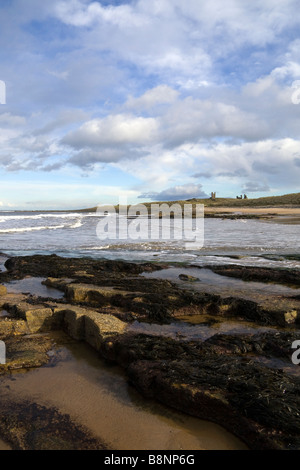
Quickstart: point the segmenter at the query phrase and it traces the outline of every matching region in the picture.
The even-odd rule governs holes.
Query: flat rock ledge
[[[32,340],[30,348],[39,353],[35,359],[24,361],[24,367],[37,367],[47,362],[47,352],[52,346],[46,343],[39,348],[33,341],[34,336],[53,330],[63,330],[74,340],[87,342],[104,358],[120,365],[126,370],[130,382],[144,395],[189,414],[221,425],[242,439],[252,449],[300,449],[300,375],[291,374],[282,367],[265,364],[262,359],[284,361],[286,367],[291,355],[291,343],[298,338],[299,306],[297,299],[268,307],[256,303],[234,298],[223,299],[218,296],[192,293],[178,290],[171,283],[146,280],[138,281],[135,276],[145,268],[125,264],[98,263],[96,271],[95,262],[71,260],[72,269],[63,268],[57,257],[48,257],[49,266],[38,264],[39,274],[48,274],[45,284],[65,291],[65,301],[56,301],[2,291],[0,298],[0,307],[11,315],[0,319],[0,339],[6,339],[8,364],[0,366],[0,374],[20,366],[18,351],[26,351],[24,340]],[[204,341],[183,341],[161,336],[134,333],[128,329],[128,323],[137,318],[166,323],[172,318],[187,313],[201,315],[215,315],[224,318],[250,319],[258,324],[279,326],[271,331],[243,335],[217,334]],[[20,275],[22,265],[26,274],[31,276],[35,259],[19,259],[8,263],[11,269],[16,268]],[[58,266],[61,276],[55,276]]]

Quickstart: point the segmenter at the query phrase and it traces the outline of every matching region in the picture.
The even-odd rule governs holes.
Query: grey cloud
[[[294,161],[295,165],[299,167],[300,167],[300,158],[295,158]]]
[[[66,110],[57,115],[56,118],[46,124],[42,127],[33,131],[32,135],[36,136],[50,133],[58,129],[60,129],[77,122],[84,121],[88,118],[88,113],[81,110]]]
[[[205,178],[209,179],[213,177],[213,173],[205,172],[199,172],[201,173],[196,173],[192,175],[192,177],[197,179],[200,178]]]
[[[46,166],[41,167],[41,170],[45,172],[49,172],[57,170],[63,167],[64,166],[64,162],[57,162],[55,163],[46,165]]]
[[[78,152],[74,153],[72,157],[68,159],[68,163],[72,164],[84,169],[92,168],[95,164],[100,163],[115,163],[127,159],[132,160],[140,158],[145,155],[145,152],[142,150],[130,148],[117,148],[104,147],[99,150],[89,149],[91,148],[86,148]]]
[[[265,183],[255,182],[247,182],[242,189],[243,192],[249,192],[247,193],[256,192],[266,192],[270,191],[270,190],[269,186]]]
[[[213,139],[221,137],[226,137],[235,138],[247,141],[253,141],[266,138],[269,134],[269,126],[267,122],[253,113],[249,113],[236,106],[213,100],[200,100],[189,97],[183,100],[179,100],[160,118],[161,134],[165,147],[175,147],[181,145],[186,142],[198,142],[202,139]]]
[[[280,167],[279,169],[278,167],[268,163],[258,161],[254,161],[252,165],[253,170],[255,171],[274,175],[282,171]]]
[[[81,151],[74,154],[68,161],[68,163],[75,165],[81,168],[89,168],[98,163],[110,163],[119,161],[124,156],[122,151],[118,149],[111,149],[109,148],[105,149],[105,148],[98,151],[86,148]]]
[[[215,176],[227,177],[231,178],[242,177],[248,176],[248,171],[242,168],[231,171],[225,171],[217,173],[217,175]]]
[[[203,190],[201,184],[188,184],[184,185],[180,185],[172,187],[160,192],[144,193],[139,196],[139,199],[149,199],[157,201],[166,201],[185,200],[195,198],[207,198],[208,196]]]

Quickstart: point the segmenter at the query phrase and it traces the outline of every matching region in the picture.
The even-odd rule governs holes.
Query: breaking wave
[[[12,228],[2,229],[1,228],[0,233],[17,233],[34,231],[47,230],[55,230],[63,228],[65,228],[65,225],[59,225],[55,226],[48,226],[32,227]]]

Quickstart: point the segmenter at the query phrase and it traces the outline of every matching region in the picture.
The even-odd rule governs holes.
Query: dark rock
[[[138,276],[145,271],[158,271],[162,266],[149,263],[136,264],[116,261],[83,259],[66,259],[56,256],[13,257],[6,262],[7,273],[0,273],[0,282],[22,278],[27,275],[47,278],[47,285],[57,286],[66,293],[68,304],[64,301],[58,302],[28,296],[20,302],[5,295],[0,297],[4,309],[15,315],[8,333],[10,352],[15,347],[15,359],[25,354],[28,360],[21,367],[37,366],[44,363],[46,350],[36,341],[19,343],[19,351],[16,339],[11,338],[12,334],[25,335],[28,328],[38,332],[43,328],[63,328],[73,339],[86,341],[106,359],[119,364],[126,370],[130,381],[142,394],[194,416],[216,422],[243,439],[253,449],[300,449],[300,380],[295,376],[263,364],[261,358],[279,359],[290,363],[292,341],[299,339],[297,326],[300,312],[298,300],[278,299],[262,302],[229,296],[225,298],[218,295],[194,290],[190,284],[184,289],[171,282],[154,278],[149,279]],[[217,334],[205,341],[183,341],[179,333],[177,339],[151,335],[128,333],[126,322],[138,319],[164,324],[183,314],[188,315],[206,315],[223,322],[233,319],[237,322],[246,320],[258,325],[277,325],[277,330],[264,332],[257,328],[256,334]],[[297,282],[298,272],[294,271],[229,266],[218,267],[219,271],[235,277],[271,282]],[[57,446],[60,438],[63,447],[69,448],[72,444],[62,436],[54,442],[46,432],[48,443],[38,441],[40,431],[32,428],[28,419],[22,436],[30,436],[14,442],[16,447],[25,448],[32,446],[38,448]],[[5,428],[6,412],[0,415],[0,431]],[[52,423],[51,416],[46,414],[46,422]],[[15,320],[20,323],[16,329]],[[31,415],[35,409],[31,407]]]
[[[199,278],[197,278],[193,276],[184,274],[180,274],[179,277],[180,280],[191,282],[195,282],[200,281]]]
[[[7,397],[1,397],[0,412],[0,432],[4,439],[11,444],[14,450],[103,450],[108,448],[104,444],[95,438],[84,428],[75,424],[71,419],[69,415],[59,413],[55,408],[42,406],[36,403],[32,403],[29,401],[17,402],[7,399]]]
[[[233,277],[247,281],[254,281],[278,283],[282,284],[293,285],[300,285],[300,271],[296,269],[273,268],[259,267],[245,266],[229,265],[211,266],[206,266],[217,274]]]
[[[252,449],[298,449],[300,445],[300,379],[293,377],[289,377],[281,371],[272,370],[252,360],[231,355],[217,354],[214,350],[202,345],[191,343],[184,345],[170,339],[147,337],[143,335],[131,336],[123,335],[110,345],[109,351],[102,350],[105,356],[116,361],[127,368],[129,378],[142,394],[149,398],[154,398],[175,408],[203,419],[208,419],[223,426],[243,439]],[[246,348],[243,353],[249,352]]]

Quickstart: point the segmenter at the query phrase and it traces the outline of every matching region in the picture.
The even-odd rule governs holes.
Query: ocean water
[[[126,236],[126,230],[133,223],[132,219],[122,220],[123,231],[121,239],[108,231],[105,235],[99,238],[97,228],[104,219],[97,213],[51,212],[16,212],[0,211],[0,252],[10,256],[40,254],[55,254],[68,257],[88,256],[94,258],[122,259],[129,261],[157,261],[182,262],[200,265],[235,263],[243,265],[276,266],[300,268],[300,226],[296,224],[290,224],[271,222],[254,219],[239,219],[235,220],[221,219],[204,219],[202,228],[204,237],[203,246],[197,246],[193,249],[186,249],[186,242],[191,241],[196,232],[193,226],[182,235],[182,231],[173,230],[174,221],[171,221],[171,239],[155,239],[145,236],[141,239],[135,239]]]

